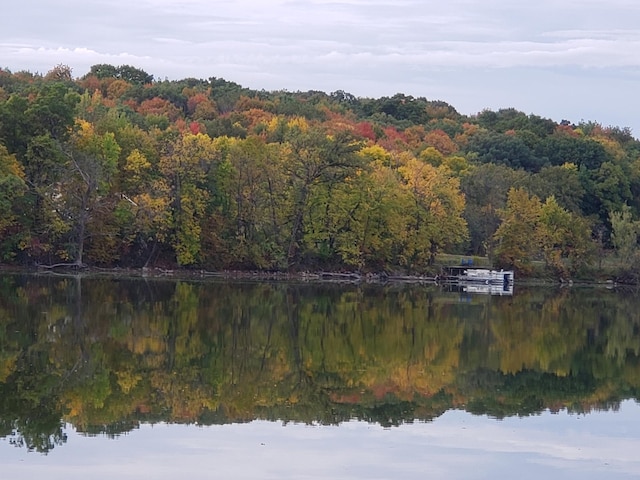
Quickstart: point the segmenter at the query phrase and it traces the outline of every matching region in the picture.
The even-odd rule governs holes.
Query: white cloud
[[[640,66],[640,35],[636,24],[640,14],[640,3],[628,0],[597,1],[587,0],[516,2],[505,0],[451,0],[447,2],[408,0],[393,2],[386,0],[248,0],[211,2],[203,0],[80,1],[50,2],[23,0],[12,6],[12,21],[4,23],[0,37],[0,64],[14,70],[26,69],[44,73],[58,63],[67,63],[81,76],[95,63],[133,64],[161,78],[220,76],[253,88],[301,90],[350,90],[358,96],[372,96],[414,88],[403,93],[431,98],[450,91],[450,98],[440,98],[471,114],[476,103],[456,103],[473,95],[486,98],[484,106],[495,108],[510,106],[525,110],[536,99],[555,97],[554,91],[590,90],[587,108],[566,101],[566,117],[578,119],[602,115],[602,123],[626,125],[636,121],[631,105]],[[509,104],[520,95],[515,89],[525,89],[532,99],[524,104]],[[496,86],[476,83],[476,77],[497,82]],[[614,81],[607,83],[601,75],[604,68]],[[555,111],[533,111],[543,116],[553,116]],[[520,76],[520,69],[529,69],[530,76]],[[468,77],[471,68],[481,70]]]

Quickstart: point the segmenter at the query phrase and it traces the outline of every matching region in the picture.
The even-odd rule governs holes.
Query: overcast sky
[[[640,2],[636,0],[538,0],[534,1],[496,0],[451,0],[443,1],[393,0],[65,0],[19,0],[6,9],[0,32],[0,65],[13,71],[24,70],[45,73],[59,63],[70,65],[75,76],[82,76],[96,63],[136,65],[159,79],[222,77],[253,89],[346,91],[360,97],[389,96],[399,92],[448,102],[461,113],[473,114],[483,110],[509,107],[557,120],[586,121],[631,128],[635,136],[640,137]]]
[[[638,416],[640,409],[635,401],[622,402],[619,411],[595,412],[586,415],[545,413],[527,417],[510,417],[500,421],[459,411],[450,410],[430,423],[418,422],[388,429],[372,424],[354,421],[335,426],[282,425],[265,421],[204,427],[177,425],[146,425],[114,440],[103,436],[80,436],[70,430],[67,443],[57,447],[47,456],[27,452],[0,440],[0,462],[3,478],[14,480],[90,480],[184,479],[195,480],[216,478],[247,480],[264,479],[319,480],[404,479],[408,480],[514,478],[521,480],[556,479],[587,480],[640,478]]]

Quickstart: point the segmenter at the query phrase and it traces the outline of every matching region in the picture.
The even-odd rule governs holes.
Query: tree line
[[[321,269],[369,271],[400,270],[413,273],[431,271],[439,252],[486,256],[496,265],[528,273],[536,261],[554,276],[572,277],[600,267],[607,254],[622,266],[628,278],[636,279],[640,264],[637,253],[640,207],[640,143],[627,128],[604,127],[596,123],[557,122],[510,108],[463,116],[447,103],[399,94],[375,99],[358,97],[342,91],[330,93],[251,90],[219,78],[161,81],[133,66],[94,65],[87,74],[75,79],[69,67],[60,64],[44,75],[0,69],[0,262],[22,265],[53,264],[135,267],[172,265],[198,269],[292,270]]]

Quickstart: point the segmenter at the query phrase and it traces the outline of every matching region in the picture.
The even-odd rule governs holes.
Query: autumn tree
[[[142,101],[138,109],[138,113],[145,116],[163,117],[167,119],[171,122],[175,121],[182,116],[182,112],[175,105],[168,100],[159,97],[155,97],[150,99]]]
[[[44,79],[45,81],[68,82],[72,82],[73,79],[72,74],[72,69],[67,65],[63,64],[59,64],[56,66],[45,75]]]
[[[495,250],[495,262],[499,267],[512,268],[522,273],[530,273],[532,266],[532,260],[540,253],[540,227],[541,201],[535,196],[531,196],[523,189],[511,188],[508,193],[506,207],[500,213],[501,223],[493,237],[497,244]]]
[[[0,143],[0,258],[6,260],[14,256],[25,247],[24,242],[23,226],[20,225],[19,218],[19,203],[24,197],[27,192],[27,186],[24,179],[25,175],[21,166],[17,161],[14,155],[9,154],[5,146]]]
[[[307,127],[306,122],[302,122],[297,125],[292,124],[286,137],[290,150],[290,159],[285,166],[291,184],[290,237],[287,253],[288,262],[291,267],[300,260],[300,251],[305,230],[304,218],[308,211],[309,203],[314,187],[320,185],[327,187],[341,181],[347,176],[353,173],[358,164],[358,159],[356,155],[357,145],[348,133],[342,132],[333,136],[328,136],[321,129]]]
[[[447,133],[440,129],[433,129],[425,136],[424,140],[427,145],[436,149],[443,155],[450,155],[458,151],[458,147],[451,139],[447,134]]]
[[[202,92],[198,92],[189,97],[187,101],[187,109],[192,118],[196,120],[213,120],[219,115],[215,103],[208,94]]]
[[[410,212],[404,257],[406,263],[411,269],[422,268],[428,264],[433,264],[436,254],[443,248],[450,248],[464,243],[468,238],[467,224],[462,215],[465,207],[465,197],[460,191],[460,182],[447,167],[436,168],[409,155],[398,169],[406,188],[412,194],[414,206]]]
[[[160,161],[160,169],[164,176],[171,195],[172,235],[172,245],[175,251],[177,261],[181,265],[189,265],[197,263],[200,259],[201,247],[202,222],[207,200],[210,194],[205,187],[205,181],[217,155],[217,149],[213,140],[207,134],[199,134],[195,135],[188,133],[181,136],[168,146],[168,150],[162,157]]]
[[[202,226],[202,261],[214,268],[244,268],[277,269],[286,267],[286,241],[288,234],[286,212],[288,191],[283,166],[289,152],[285,145],[265,143],[263,138],[252,136],[246,139],[219,137],[214,140],[216,155],[206,175],[205,186],[208,194]]]
[[[73,259],[76,266],[84,266],[84,252],[86,240],[91,238],[95,244],[106,238],[110,240],[104,247],[101,255],[97,255],[99,260],[111,260],[109,253],[113,254],[116,248],[113,236],[114,232],[107,225],[103,219],[110,203],[110,186],[116,171],[120,148],[112,133],[97,134],[89,123],[79,120],[78,129],[65,151],[68,161],[68,175],[62,182],[64,193],[66,215],[71,221],[73,237],[72,248],[63,254]]]
[[[337,185],[332,191],[322,209],[314,210],[311,219],[320,224],[314,229],[315,235],[309,235],[309,240],[313,240],[317,249],[324,247],[328,254],[336,254],[347,267],[358,269],[380,271],[397,264],[397,256],[402,247],[402,242],[406,234],[408,220],[407,213],[411,210],[412,202],[411,196],[404,187],[398,175],[391,167],[391,155],[380,146],[370,146],[362,149],[358,154],[363,159],[363,167]]]

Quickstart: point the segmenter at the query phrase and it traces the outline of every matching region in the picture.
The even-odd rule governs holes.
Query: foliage
[[[444,166],[437,168],[428,163],[424,163],[414,158],[408,158],[398,170],[405,184],[412,197],[414,205],[409,214],[406,238],[406,252],[403,256],[406,263],[412,270],[427,264],[433,264],[436,254],[443,248],[452,249],[455,245],[462,244],[467,238],[467,225],[462,216],[465,205],[464,196],[460,193],[459,179],[452,176],[450,170]]]
[[[513,269],[526,274],[531,268],[531,261],[539,252],[541,240],[539,227],[541,211],[541,204],[538,198],[530,195],[523,189],[511,188],[508,194],[506,208],[500,212],[502,222],[494,235],[497,245],[495,251],[497,266]]]
[[[633,220],[630,207],[626,205],[619,211],[612,211],[610,214],[610,220],[612,227],[612,231],[611,240],[617,255],[621,263],[628,266],[637,250],[638,236],[640,232],[640,222]]]
[[[150,84],[153,80],[153,76],[143,70],[127,65],[122,65],[117,67],[107,64],[98,64],[92,66],[88,75],[92,75],[100,79],[109,78],[120,79],[131,84]]]
[[[504,249],[494,253],[497,231],[506,220],[507,193],[518,188],[546,203],[551,196],[558,205],[548,217],[568,220],[567,227],[538,224],[534,229],[539,249],[513,245],[511,255],[533,256],[521,259],[523,268],[535,258],[542,259],[559,276],[573,275],[591,262],[589,237],[594,230],[602,248],[613,246],[611,212],[619,212],[628,204],[632,218],[640,217],[640,142],[625,128],[556,122],[510,108],[464,116],[445,102],[401,94],[376,99],[358,98],[341,90],[331,93],[252,90],[221,78],[161,80],[134,66],[97,64],[83,77],[74,80],[70,67],[60,64],[44,75],[0,70],[0,136],[1,156],[14,173],[2,176],[0,250],[3,260],[17,264],[71,262],[77,265],[129,266],[170,265],[209,269],[280,270],[299,269],[428,271],[438,252],[487,255],[509,265]],[[506,224],[499,234],[504,246],[506,230]]]
[[[547,267],[551,269],[555,275],[561,278],[568,278],[576,273],[583,267],[591,261],[594,251],[594,246],[587,232],[589,231],[584,219],[560,207],[554,196],[549,196],[543,204],[540,213],[541,247]]]
[[[529,175],[521,171],[516,171],[502,165],[489,164],[473,165],[469,171],[461,180],[461,191],[465,195],[466,205],[464,215],[469,227],[470,239],[470,253],[493,256],[494,240],[494,235],[501,222],[499,212],[506,207],[508,191],[513,187],[522,189]]]
[[[25,175],[21,165],[19,164],[14,155],[9,154],[6,148],[0,144],[0,257],[4,260],[10,260],[22,246],[20,243],[20,239],[22,232],[22,228],[19,221],[20,213],[24,197],[27,192],[27,186],[24,179]]]

